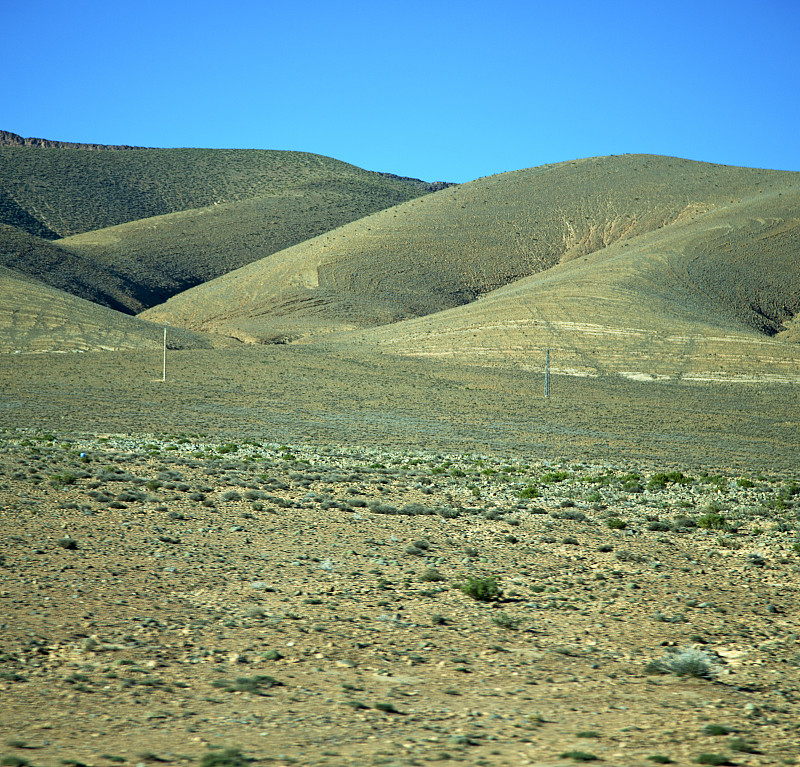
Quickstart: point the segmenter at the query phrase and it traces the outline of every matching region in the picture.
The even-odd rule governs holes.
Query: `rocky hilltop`
[[[91,150],[122,150],[139,149],[144,147],[140,147],[125,145],[110,145],[87,143],[65,142],[33,137],[26,138],[14,133],[8,131],[0,130],[0,147],[7,146],[24,146],[35,147],[80,149]]]

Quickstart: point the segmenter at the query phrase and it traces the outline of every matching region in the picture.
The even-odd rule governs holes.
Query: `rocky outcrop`
[[[453,186],[458,185],[453,183],[440,181],[434,182],[427,182],[416,178],[401,176],[394,174],[382,172],[378,172],[379,176],[398,180],[429,192],[433,192]]]
[[[0,147],[7,146],[21,146],[55,148],[63,148],[93,150],[126,150],[143,148],[126,145],[109,145],[66,142],[32,137],[26,138],[11,132],[0,130]]]

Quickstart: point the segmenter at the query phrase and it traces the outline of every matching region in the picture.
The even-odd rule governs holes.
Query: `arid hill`
[[[437,314],[365,331],[346,340],[402,355],[454,358],[484,364],[527,364],[541,369],[544,348],[552,349],[554,372],[588,375],[619,373],[643,380],[671,377],[800,381],[800,350],[797,346],[797,314],[800,307],[800,264],[796,256],[800,243],[800,220],[789,211],[798,209],[800,194],[777,193],[728,206],[561,264],[505,286],[472,303]]]
[[[687,338],[682,353],[692,355],[696,339],[730,334],[765,341],[788,331],[799,305],[797,251],[800,174],[713,165],[666,157],[627,155],[562,163],[482,179],[377,213],[183,293],[141,316],[198,330],[213,331],[256,342],[317,337],[322,334],[383,326],[380,330],[337,338],[338,343],[379,343],[384,350],[413,354],[453,354],[477,360],[519,358],[554,341],[554,328],[563,346],[581,348],[590,333],[589,350],[621,337],[622,357],[610,366],[673,350],[639,347],[629,329]],[[606,366],[595,363],[576,367],[593,371]]]
[[[364,170],[324,156],[295,152],[249,150],[131,149],[127,151],[86,151],[112,148],[23,139],[7,132],[0,135],[0,263],[81,298],[132,314],[167,300],[170,296],[326,231],[398,203],[424,195],[441,185]]]

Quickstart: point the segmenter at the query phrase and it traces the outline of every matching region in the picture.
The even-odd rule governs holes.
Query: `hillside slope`
[[[81,149],[28,146],[0,146],[0,222],[15,226],[38,236],[62,237],[168,213],[264,196],[297,195],[345,182],[375,211],[426,193],[426,189],[403,180],[364,170],[332,158],[301,152],[256,150],[186,149],[131,149],[124,151],[89,151]]]
[[[171,150],[130,148],[124,151],[14,144],[0,147],[0,263],[63,290],[115,309],[135,314],[175,294],[265,256],[369,214],[425,194],[439,185],[364,170],[326,157],[302,153],[249,150]],[[61,254],[45,243],[52,240],[62,250]]]
[[[141,295],[143,291],[143,274],[135,271],[134,265],[122,260],[117,264],[100,262],[84,256],[78,252],[71,252],[60,247],[60,242],[34,236],[12,226],[0,224],[0,265],[12,269],[17,274],[108,308],[130,313],[131,295]]]
[[[123,300],[125,310],[137,313],[185,290],[374,212],[379,200],[386,201],[381,195],[381,181],[376,179],[371,187],[374,194],[367,194],[362,180],[343,179],[305,188],[298,187],[287,193],[216,205],[154,217],[60,239],[55,243],[66,252],[94,264],[101,273],[108,270],[124,273],[133,286]]]
[[[143,320],[114,311],[48,286],[13,270],[0,266],[0,353],[57,351],[68,352],[111,350],[160,349],[163,345],[163,327]],[[168,333],[168,345],[171,349],[228,347],[235,344],[231,339],[209,336],[173,327]]]
[[[428,316],[337,338],[336,342],[405,355],[456,359],[479,364],[509,364],[543,370],[545,348],[551,349],[554,372],[588,375],[619,373],[643,380],[662,377],[707,378],[726,380],[800,380],[800,347],[790,342],[800,313],[800,217],[800,192],[792,195],[774,193],[681,222],[512,283],[470,304]]]
[[[266,342],[383,325],[458,307],[527,276],[544,273],[560,264],[565,271],[581,257],[679,226],[688,232],[712,213],[732,209],[732,216],[760,216],[760,202],[770,198],[774,216],[784,221],[794,216],[800,174],[722,166],[658,156],[626,155],[588,159],[507,173],[451,188],[376,214],[323,235],[176,296],[142,315],[157,322],[166,320],[185,327],[228,334],[247,341]],[[770,284],[758,293],[766,316],[744,310],[753,297],[747,291],[727,309],[739,322],[765,332],[774,332],[794,311],[794,300],[779,291],[782,284],[796,296],[796,282],[785,282],[782,269],[792,267],[780,259],[762,273]],[[741,274],[760,273],[758,263],[764,241],[754,245]],[[713,266],[696,276],[703,288],[713,293],[716,276]],[[711,253],[723,253],[726,242],[706,238]],[[637,297],[631,293],[619,316],[636,310]],[[733,292],[723,285],[719,302],[732,301]]]

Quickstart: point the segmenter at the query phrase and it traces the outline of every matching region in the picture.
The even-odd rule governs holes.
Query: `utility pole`
[[[545,398],[550,398],[550,351],[548,347],[546,350],[545,377],[544,390],[544,394]]]

